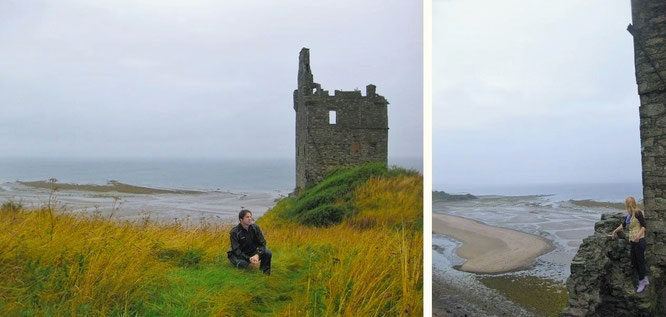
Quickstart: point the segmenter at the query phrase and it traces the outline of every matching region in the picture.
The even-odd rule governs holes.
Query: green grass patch
[[[550,279],[531,276],[483,276],[478,278],[483,284],[490,288],[498,290],[504,296],[508,299],[536,313],[541,316],[558,316],[567,304],[568,297],[568,293],[565,285]]]
[[[183,267],[198,268],[201,261],[201,259],[204,255],[203,251],[199,250],[191,249],[185,252],[181,258],[179,264],[180,267]]]
[[[305,292],[308,270],[308,264],[312,265],[330,251],[324,246],[314,249],[309,246],[303,249],[285,250],[274,250],[274,264],[272,276],[266,276],[256,268],[238,269],[231,266],[226,258],[219,257],[216,261],[198,264],[198,268],[188,267],[174,267],[167,274],[168,288],[153,287],[149,291],[153,298],[146,303],[142,313],[152,316],[215,315],[219,314],[237,316],[274,315],[293,301],[293,297]],[[302,254],[312,254],[308,258]]]
[[[392,178],[392,177],[417,175],[418,172],[395,167],[388,168],[384,163],[368,163],[359,167],[341,168],[333,170],[319,183],[301,193],[295,201],[292,208],[281,214],[283,217],[303,224],[315,226],[327,226],[340,223],[346,218],[353,216],[356,211],[353,199],[354,190],[371,178],[375,177]]]
[[[187,268],[174,268],[166,274],[170,287],[163,289],[154,289],[150,291],[156,295],[156,300],[148,304],[147,314],[155,316],[211,315],[215,309],[220,309],[230,314],[248,315],[254,312],[268,312],[264,305],[256,305],[252,307],[241,307],[247,301],[247,296],[261,298],[266,295],[267,277],[259,272],[246,270],[239,270],[227,264],[204,264],[199,269]],[[220,293],[228,294],[230,300],[224,303],[221,308],[216,299]],[[235,296],[236,301],[232,300]]]
[[[167,271],[164,282],[144,285],[146,296],[130,303],[110,305],[106,312],[110,315],[172,316],[211,315],[219,314],[237,316],[273,315],[292,302],[294,294],[305,294],[305,286],[303,280],[307,281],[308,265],[313,266],[330,252],[330,247],[326,246],[315,248],[308,246],[304,248],[285,251],[278,248],[274,259],[279,265],[273,267],[273,275],[267,277],[257,269],[238,269],[231,266],[226,258],[219,257],[210,262],[201,262],[202,252],[192,249],[178,253],[176,259],[169,259],[173,266]],[[16,279],[17,283],[4,284],[0,291],[0,295],[21,299],[11,304],[0,300],[0,310],[5,311],[19,311],[28,315],[36,314],[57,315],[70,311],[71,307],[67,302],[74,299],[69,279],[70,267],[78,264],[66,263],[58,266],[42,264],[39,260],[27,260],[21,264],[23,268]],[[75,313],[85,315],[99,313],[93,301],[80,303],[75,309]],[[324,293],[323,287],[318,286],[318,291]]]

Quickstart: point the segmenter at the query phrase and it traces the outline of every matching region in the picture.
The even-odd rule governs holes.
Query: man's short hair
[[[252,214],[252,212],[250,210],[244,209],[239,212],[239,220],[243,219],[248,213]]]

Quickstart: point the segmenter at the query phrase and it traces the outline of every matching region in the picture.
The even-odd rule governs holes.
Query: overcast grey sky
[[[631,21],[630,2],[615,0],[504,1],[484,0],[434,0],[433,8],[433,189],[454,190],[457,184],[489,185],[547,183],[637,182],[641,180],[638,98],[634,76],[632,39],[626,28]]]
[[[369,1],[206,1],[202,0],[102,1],[97,0],[37,1],[0,1],[0,157],[294,157],[295,116],[292,97],[296,84],[299,51],[303,47],[310,48],[312,70],[316,81],[326,90],[364,90],[367,84],[376,84],[378,93],[389,99],[389,157],[420,157],[422,153],[422,8],[418,1],[373,0]]]

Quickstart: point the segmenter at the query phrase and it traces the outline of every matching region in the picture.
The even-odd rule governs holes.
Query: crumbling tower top
[[[302,48],[299,55],[299,60],[298,83],[298,90],[302,92],[312,92],[312,88],[314,88],[313,75],[311,71],[310,64],[309,48]]]

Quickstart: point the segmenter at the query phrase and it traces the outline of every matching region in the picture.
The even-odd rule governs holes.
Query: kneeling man
[[[230,231],[231,249],[227,254],[231,264],[238,268],[246,268],[251,264],[256,267],[260,262],[260,268],[265,275],[270,275],[272,254],[270,250],[266,248],[266,241],[259,227],[253,223],[252,214],[250,210],[241,210],[239,214],[239,224]]]

